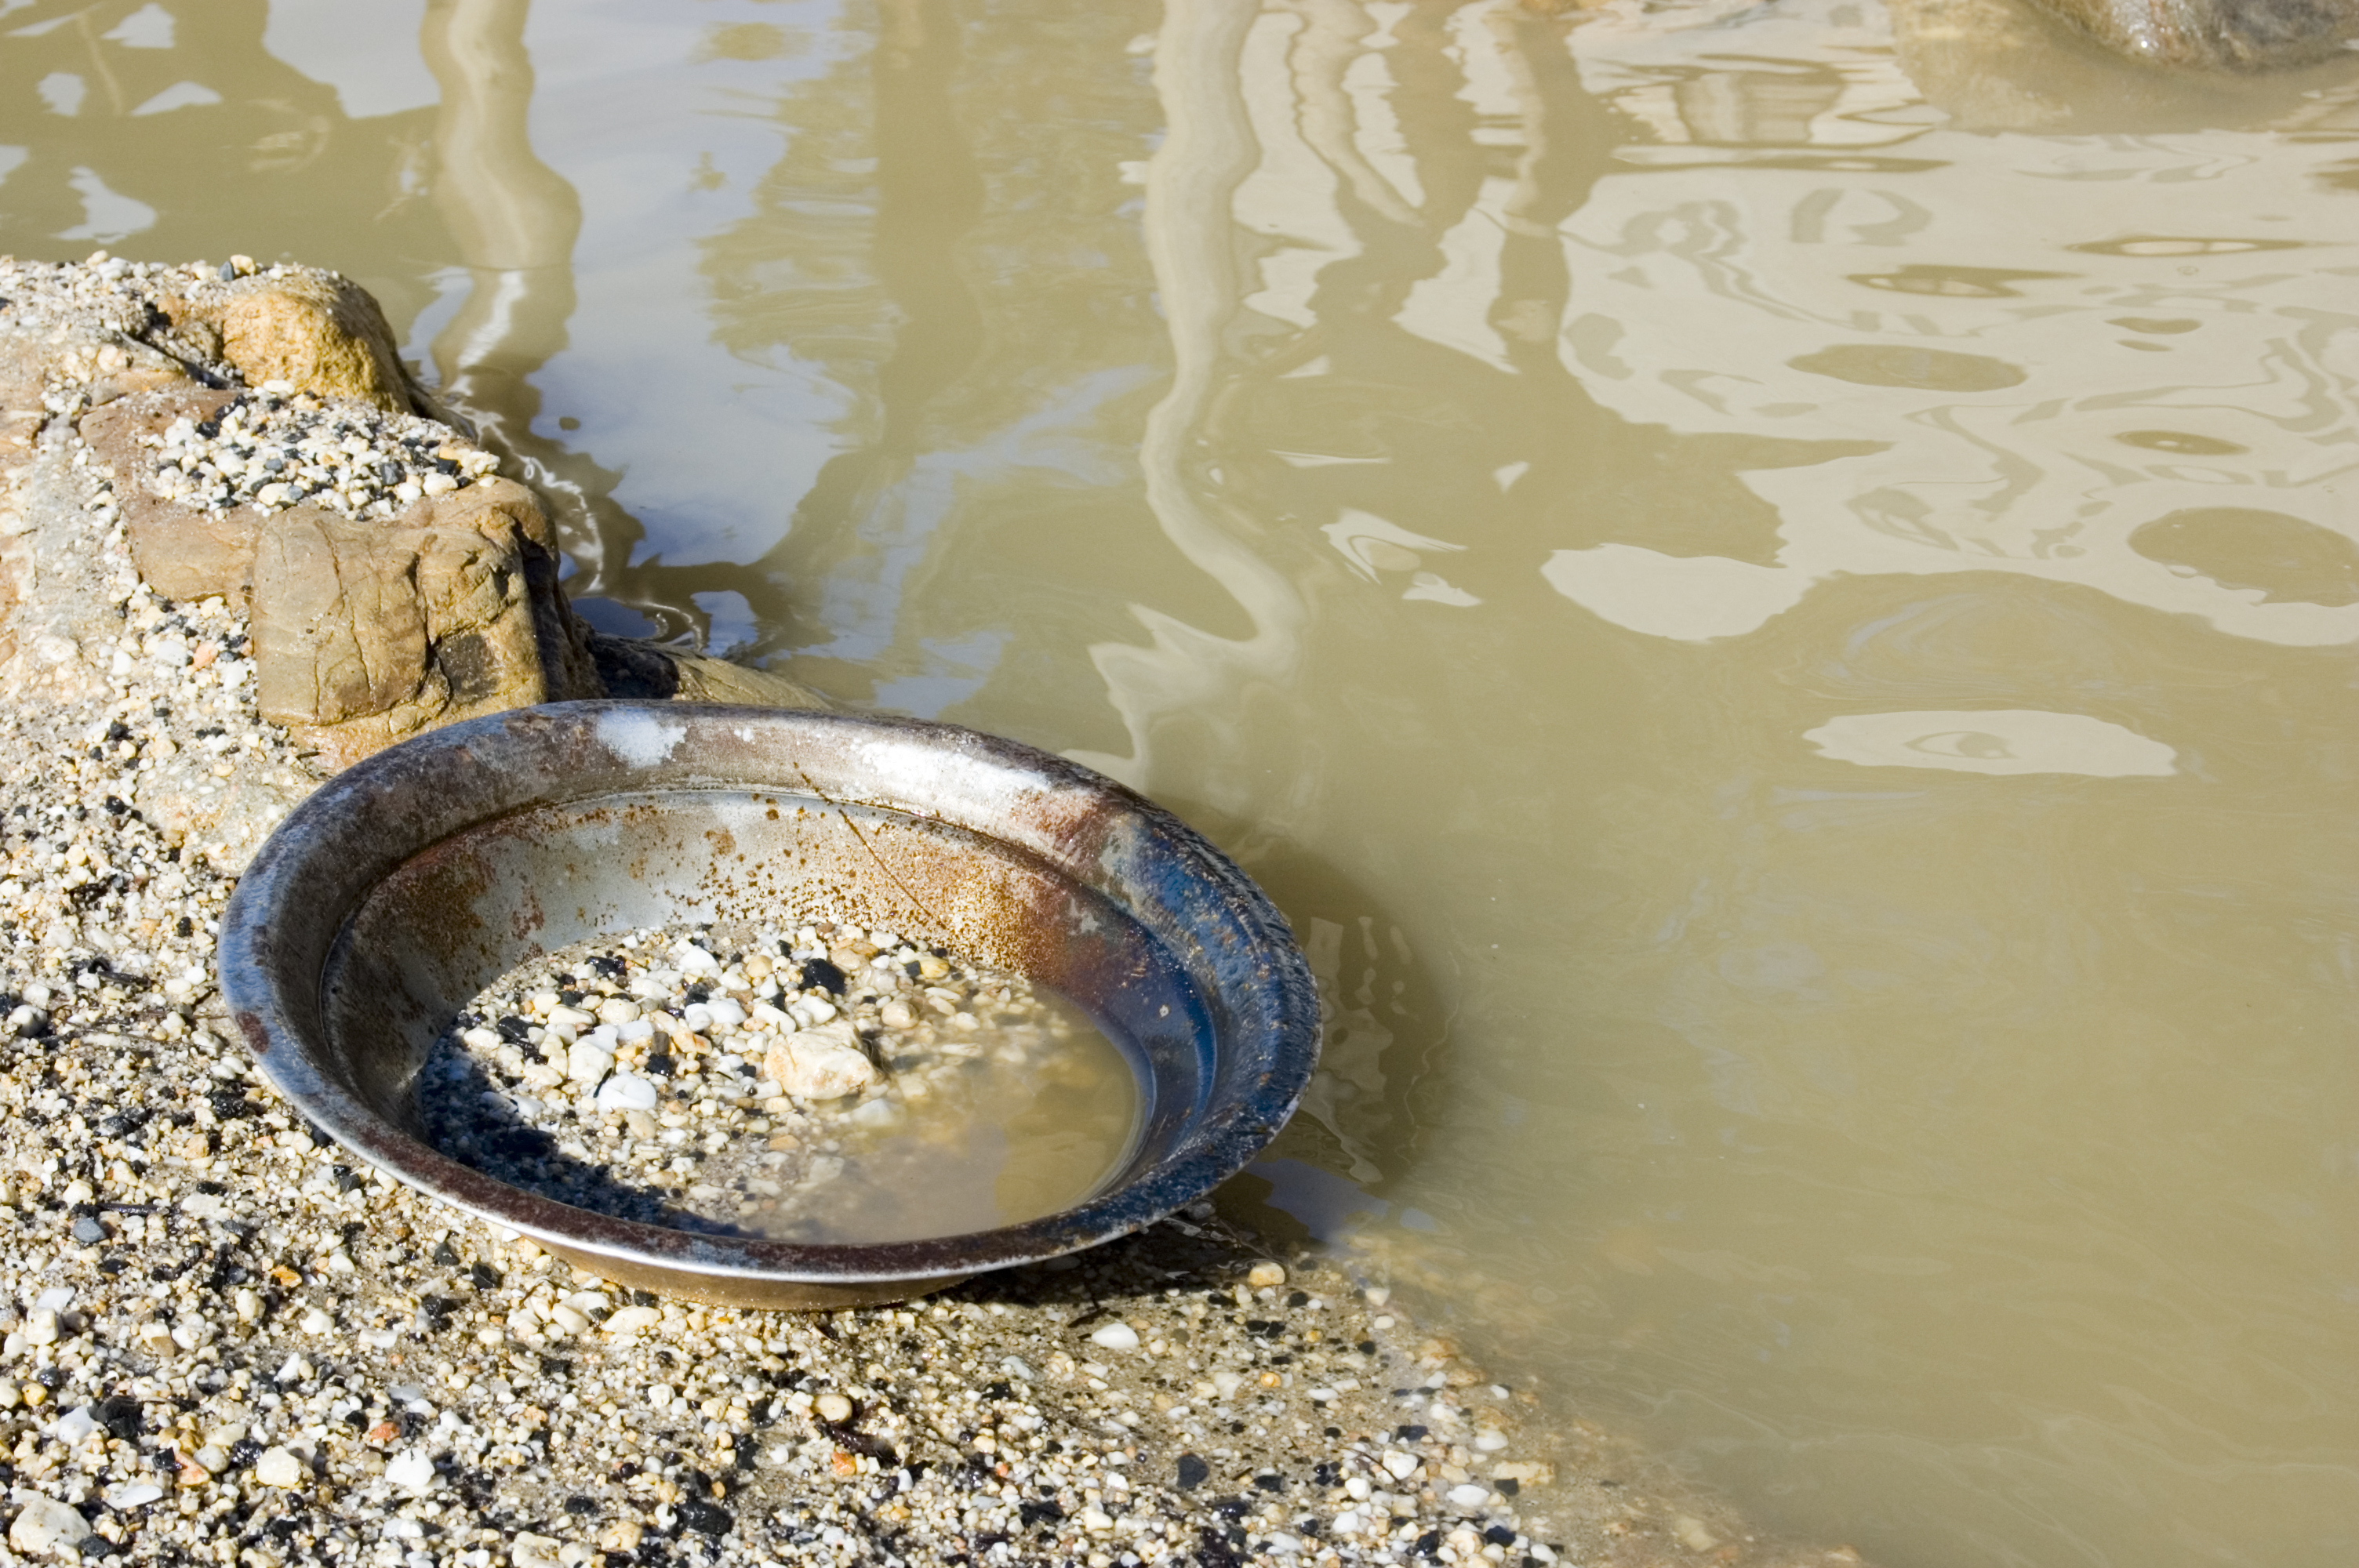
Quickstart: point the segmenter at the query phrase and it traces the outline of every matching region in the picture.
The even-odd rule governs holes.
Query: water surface
[[[573,589],[608,626],[699,636],[862,704],[956,719],[1068,752],[1173,804],[1245,863],[1301,931],[1332,1011],[1322,1076],[1264,1175],[1294,1214],[1384,1249],[1495,1359],[1634,1429],[1767,1525],[1905,1564],[2329,1565],[2359,1552],[2359,1098],[2354,1092],[2359,453],[2359,95],[2347,69],[2207,88],[2126,71],[1999,3],[1506,4],[761,0],[383,5],[0,2],[0,247],[24,254],[288,255],[344,268],[380,293],[418,359],[566,504]]]

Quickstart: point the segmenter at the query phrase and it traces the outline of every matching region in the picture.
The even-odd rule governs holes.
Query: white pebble
[[[315,1307],[304,1314],[300,1325],[305,1333],[314,1336],[326,1336],[334,1330],[334,1320],[324,1310]]]
[[[646,1079],[628,1073],[615,1073],[600,1086],[595,1099],[596,1108],[602,1112],[625,1112],[631,1110],[650,1110],[658,1104],[658,1097],[655,1087]]]
[[[858,1036],[849,1022],[838,1022],[788,1035],[771,1048],[765,1063],[765,1073],[788,1094],[816,1101],[832,1100],[865,1089],[876,1081],[876,1070],[858,1047]]]
[[[746,1022],[746,1012],[735,1000],[723,997],[711,999],[705,1005],[713,1024],[723,1027],[734,1028]]]
[[[287,1448],[275,1446],[265,1450],[256,1459],[252,1469],[255,1478],[263,1485],[281,1489],[293,1490],[301,1488],[310,1478],[308,1468],[300,1458]]]
[[[1091,1342],[1108,1349],[1125,1353],[1137,1350],[1141,1343],[1140,1336],[1135,1329],[1125,1323],[1117,1320],[1106,1324],[1094,1330],[1090,1336]]]
[[[88,1521],[77,1510],[55,1500],[36,1495],[28,1497],[7,1533],[10,1544],[19,1551],[37,1556],[71,1554],[90,1531]]]
[[[839,1425],[850,1419],[853,1410],[849,1399],[840,1393],[829,1392],[820,1395],[813,1405],[817,1414],[827,1423]]]
[[[566,1071],[569,1080],[586,1086],[596,1086],[605,1077],[614,1065],[614,1054],[591,1041],[582,1041],[575,1044],[568,1053]]]
[[[1407,1480],[1419,1467],[1420,1462],[1415,1454],[1397,1449],[1386,1451],[1381,1457],[1382,1465],[1397,1480]]]
[[[1488,1500],[1489,1493],[1487,1488],[1477,1484],[1468,1483],[1451,1487],[1445,1497],[1452,1506],[1462,1509],[1475,1509],[1484,1506]]]
[[[81,1444],[97,1429],[97,1423],[86,1408],[78,1408],[62,1416],[51,1425],[51,1434],[70,1447]]]
[[[422,1491],[431,1487],[435,1478],[435,1470],[430,1458],[420,1453],[409,1452],[394,1458],[386,1465],[385,1477],[389,1483],[414,1491]]]
[[[629,1306],[617,1311],[608,1318],[605,1326],[607,1334],[618,1336],[644,1332],[656,1326],[661,1320],[661,1314],[658,1309],[648,1306]]]

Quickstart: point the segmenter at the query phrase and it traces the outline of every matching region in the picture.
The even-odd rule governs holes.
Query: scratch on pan
[[[810,778],[807,769],[798,762],[797,772],[810,793],[823,804],[836,811],[840,819],[869,857],[893,883],[908,898],[913,905],[938,927],[946,928],[941,917],[916,894],[878,853],[841,804],[836,802]]]

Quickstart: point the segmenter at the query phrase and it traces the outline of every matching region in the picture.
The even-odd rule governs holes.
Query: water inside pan
[[[820,918],[782,926],[741,943],[697,927],[647,928],[572,945],[506,974],[470,1000],[440,1038],[416,1084],[421,1122],[435,1146],[506,1182],[579,1207],[676,1228],[814,1243],[886,1242],[971,1233],[1053,1214],[1090,1197],[1120,1166],[1137,1137],[1142,1095],[1125,1054],[1071,1001],[1012,972],[910,942],[897,933]]]

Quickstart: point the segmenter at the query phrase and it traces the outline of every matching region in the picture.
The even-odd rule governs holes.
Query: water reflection
[[[398,323],[425,294],[414,269],[395,260],[440,249],[436,221],[422,199],[428,113],[416,110],[356,117],[345,114],[334,88],[276,59],[265,43],[269,9],[263,0],[32,0],[0,14],[0,250],[36,256],[105,245],[178,259],[237,251],[273,259],[284,253],[349,271],[379,293]]]
[[[1247,629],[1147,615],[1153,638],[1093,651],[1133,745],[1093,755],[1216,823],[1330,952],[1354,928],[1294,888],[1265,847],[1300,840],[1372,869],[1368,914],[1440,974],[1450,1071],[1419,1085],[1415,1029],[1367,1008],[1331,1036],[1331,1085],[1284,1153],[1350,1172],[1420,1227],[1378,1232],[1440,1294],[1659,1433],[1779,1519],[1921,1562],[2331,1561],[2359,1483],[2359,1433],[2295,1390],[2344,1388],[2349,1325],[2302,1304],[2343,1260],[2321,1223],[2351,1205],[2263,1148],[2339,1146],[2328,1121],[2288,1126],[2264,1082],[2240,1074],[2227,1132],[2208,1051],[2267,1052],[2287,1027],[2333,1032],[2351,987],[2311,945],[2348,902],[2300,868],[2354,859],[2338,801],[2347,647],[2348,222],[2316,200],[2334,155],[2204,124],[2272,118],[2322,138],[2350,114],[2347,70],[2200,104],[2077,54],[2050,81],[2089,124],[2156,123],[2110,139],[1968,135],[1899,69],[1879,13],[1841,4],[1587,8],[1267,4],[1255,16],[1168,9],[1156,61],[1172,135],[1147,169],[1150,201],[1190,242],[1155,247],[1198,441],[1157,498],[1158,524],[1226,588]],[[1241,253],[1254,273],[1235,308],[1203,319]],[[2273,1220],[2231,1241],[2224,1212],[2255,1201]]]
[[[71,254],[102,222],[142,255],[296,249],[367,279],[508,441],[582,497],[569,547],[610,614],[739,644],[844,697],[995,728],[1100,762],[1210,828],[1280,898],[1313,959],[1329,1014],[1325,1068],[1264,1178],[1308,1220],[1356,1227],[1499,1356],[1652,1434],[1767,1523],[1907,1563],[2321,1563],[2347,1558],[2359,1498],[2351,1070],[2359,549],[2349,517],[2354,99],[2348,68],[2196,92],[2055,41],[2009,0],[1649,4],[1370,0],[706,5],[678,16],[610,0],[451,0],[428,21],[443,112],[353,97],[254,57],[259,7],[141,10],[30,5],[0,17],[9,38],[0,209],[16,249]],[[182,80],[221,101],[129,113]],[[149,152],[183,159],[187,186],[148,178]]]

